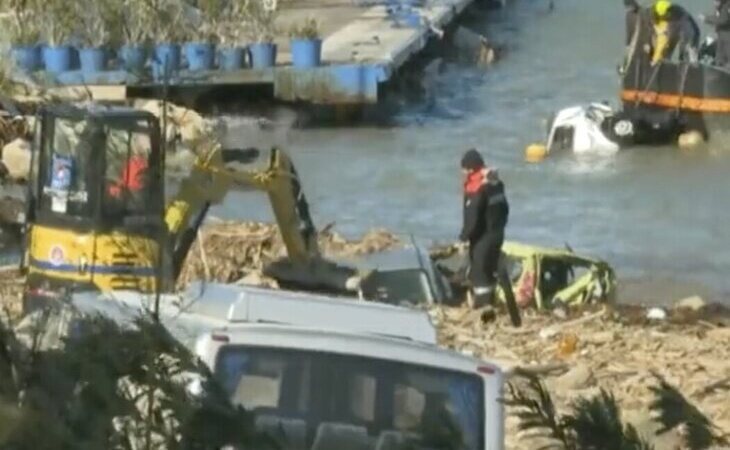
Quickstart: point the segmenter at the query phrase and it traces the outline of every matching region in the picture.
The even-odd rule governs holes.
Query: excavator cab
[[[164,231],[164,215],[163,167],[158,120],[148,112],[119,107],[58,105],[42,108],[38,114],[34,132],[33,155],[26,214],[26,253],[23,264],[27,272],[24,306],[27,310],[68,293],[89,290],[110,290],[129,289],[150,293],[156,290],[161,257],[160,244]]]

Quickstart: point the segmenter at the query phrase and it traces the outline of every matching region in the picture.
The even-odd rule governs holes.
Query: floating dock
[[[276,67],[269,69],[245,69],[230,71],[215,70],[194,72],[183,70],[173,73],[167,83],[175,89],[207,90],[224,86],[244,89],[265,86],[272,88],[274,97],[283,101],[330,105],[353,105],[377,103],[380,87],[390,80],[394,73],[425,46],[434,35],[434,31],[447,27],[473,0],[427,0],[423,2],[412,1],[407,14],[402,13],[403,3],[393,0],[389,3],[359,4],[346,0],[314,0],[307,2],[295,2],[281,11],[278,20],[281,28],[309,17],[317,18],[323,38],[322,66],[310,69],[300,69],[291,67],[288,40],[285,36],[277,40],[278,52]],[[88,92],[97,100],[122,100],[135,96],[139,92],[162,92],[162,81],[153,79],[151,72],[135,74],[121,70],[111,70],[97,73],[66,72],[52,76],[43,72],[43,82],[59,90],[82,90]]]

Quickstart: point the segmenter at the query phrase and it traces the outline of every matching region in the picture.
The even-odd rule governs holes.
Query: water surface
[[[545,118],[552,112],[566,106],[605,99],[615,102],[619,86],[616,67],[621,58],[623,39],[623,8],[620,0],[556,0],[554,12],[547,14],[547,1],[515,0],[509,8],[486,18],[468,20],[472,26],[509,45],[504,60],[486,72],[472,68],[452,66],[432,80],[436,97],[405,106],[395,118],[396,126],[384,128],[362,127],[294,131],[277,134],[276,142],[285,145],[296,162],[318,226],[336,220],[339,231],[357,235],[372,227],[383,227],[434,240],[453,240],[458,234],[461,220],[459,158],[464,150],[473,146],[481,150],[490,164],[497,166],[505,180],[512,208],[508,234],[511,239],[556,246],[569,242],[574,249],[610,260],[623,279],[668,280],[680,284],[709,288],[727,299],[730,287],[726,273],[730,267],[730,181],[730,155],[717,148],[688,155],[674,148],[642,148],[610,157],[581,159],[566,155],[533,166],[522,161],[525,145],[543,138]],[[214,214],[230,218],[269,219],[268,207],[263,196],[235,193]],[[711,1],[684,1],[686,8],[694,13],[712,9]],[[247,139],[247,133],[237,130],[233,118],[231,140]]]

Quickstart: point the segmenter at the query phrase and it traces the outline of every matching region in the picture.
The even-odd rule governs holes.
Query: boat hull
[[[625,110],[650,113],[660,111],[676,112],[685,129],[701,131],[705,136],[714,140],[723,135],[730,134],[730,70],[704,64],[691,65],[682,63],[666,62],[654,68],[642,67],[638,64],[632,64],[627,71],[623,81],[621,97]]]

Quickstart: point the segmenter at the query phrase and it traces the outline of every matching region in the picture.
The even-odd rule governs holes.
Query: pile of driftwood
[[[275,286],[275,281],[264,279],[262,272],[265,265],[286,256],[286,248],[276,225],[250,222],[225,222],[204,226],[199,232],[197,241],[188,256],[179,280],[179,286],[184,286],[195,280],[201,280],[231,283],[247,280],[255,284]],[[319,234],[319,247],[325,257],[345,257],[361,255],[387,250],[398,245],[398,239],[392,234],[383,230],[372,230],[357,240],[348,240],[332,230],[332,226],[327,226]]]
[[[15,266],[0,268],[0,319],[5,316],[16,317],[20,315],[22,306],[21,303],[24,279]]]
[[[443,345],[474,356],[502,361],[516,372],[522,371],[543,376],[559,408],[564,408],[576,399],[596,396],[602,387],[613,393],[626,416],[641,432],[654,436],[657,426],[647,412],[652,396],[649,388],[656,384],[655,373],[680,389],[682,393],[717,425],[721,434],[730,434],[730,330],[708,305],[704,311],[671,311],[666,319],[658,321],[646,320],[646,314],[608,308],[577,313],[575,317],[558,318],[550,315],[525,314],[523,327],[515,330],[504,315],[495,323],[484,324],[479,310],[440,307],[432,309],[431,314],[438,327],[440,340]],[[517,419],[511,414],[508,418],[508,448],[539,448],[517,432]],[[678,437],[668,433],[657,438],[656,448],[673,449]]]

